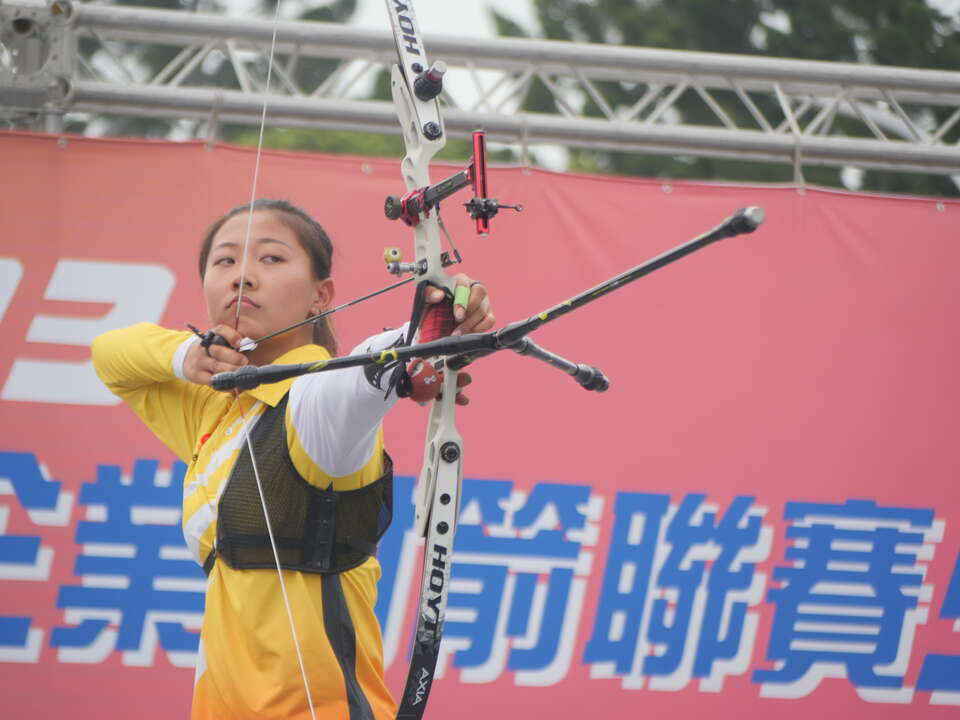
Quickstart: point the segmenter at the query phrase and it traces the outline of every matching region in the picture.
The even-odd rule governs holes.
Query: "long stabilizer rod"
[[[764,220],[765,214],[761,207],[752,206],[740,210],[715,228],[704,234],[647,261],[530,318],[510,324],[496,332],[499,346],[509,347],[516,341],[545,324],[663,267],[701,249],[712,242],[746,233],[752,233]]]
[[[469,334],[456,337],[447,337],[421,344],[331,359],[326,361],[288,365],[246,366],[236,371],[217,374],[211,380],[216,390],[251,389],[265,383],[274,382],[309,373],[428,357],[447,357],[446,366],[459,369],[486,355],[505,349],[513,349],[529,334],[543,325],[692,253],[715,241],[754,231],[764,220],[764,211],[758,207],[748,207],[740,210],[711,231],[672,249],[525,320],[512,323],[495,332]],[[528,352],[518,349],[521,354],[532,354],[546,360],[527,346]]]

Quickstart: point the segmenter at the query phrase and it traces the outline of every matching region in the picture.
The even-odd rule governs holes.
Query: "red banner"
[[[757,232],[710,246],[540,330],[534,339],[559,355],[601,367],[612,380],[608,393],[587,393],[546,365],[510,353],[476,364],[471,405],[459,414],[467,474],[441,666],[427,716],[475,718],[537,711],[555,717],[658,715],[805,718],[817,713],[884,718],[953,717],[960,702],[960,503],[955,485],[960,474],[960,329],[956,283],[960,203],[807,190],[564,175],[513,168],[491,171],[491,194],[526,210],[497,216],[489,238],[478,238],[454,197],[443,209],[468,274],[489,286],[499,323],[524,318],[704,232],[744,205],[762,205],[769,219]],[[187,716],[203,597],[202,573],[174,574],[166,564],[184,553],[179,527],[181,465],[99,384],[90,366],[89,343],[100,332],[141,321],[205,326],[196,263],[201,233],[224,210],[249,201],[254,154],[234,147],[0,133],[0,325],[4,339],[0,363],[0,661],[5,717],[171,718]],[[390,283],[382,264],[383,246],[410,247],[410,229],[383,218],[383,198],[403,190],[396,161],[269,152],[264,155],[257,195],[291,200],[315,216],[334,239],[337,300],[343,301]],[[401,691],[415,602],[416,545],[408,501],[421,458],[427,411],[411,403],[397,408],[387,422],[386,440],[400,473],[397,519],[383,545],[380,605],[390,686]],[[344,352],[361,338],[408,319],[410,294],[402,291],[344,311],[335,321]],[[435,167],[435,181],[457,169]]]

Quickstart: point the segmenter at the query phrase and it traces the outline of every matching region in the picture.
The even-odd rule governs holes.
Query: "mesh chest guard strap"
[[[323,574],[339,573],[358,566],[377,551],[375,547],[392,520],[392,461],[385,452],[383,460],[384,472],[375,482],[353,491],[339,492],[317,488],[306,481],[296,470],[288,453],[285,423],[286,395],[277,406],[266,410],[252,428],[251,437],[281,565],[284,569]],[[217,554],[235,569],[276,568],[248,448],[244,443],[219,503],[216,548],[203,565],[208,574]]]

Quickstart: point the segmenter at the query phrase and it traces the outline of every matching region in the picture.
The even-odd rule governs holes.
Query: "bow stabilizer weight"
[[[426,72],[422,72],[414,81],[413,86],[416,97],[423,101],[429,101],[439,96],[442,91],[442,80],[447,70],[446,64],[440,60],[434,62]],[[413,66],[415,70],[417,66]]]

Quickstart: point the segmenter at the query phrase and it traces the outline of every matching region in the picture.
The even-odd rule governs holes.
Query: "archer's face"
[[[235,326],[238,300],[240,304],[239,332],[244,336],[255,339],[299,321],[326,308],[333,297],[333,280],[318,280],[314,277],[310,257],[298,240],[294,231],[279,221],[272,211],[254,211],[245,257],[244,249],[249,213],[241,213],[227,220],[214,237],[207,262],[203,286],[208,313],[212,325],[223,324]],[[312,325],[279,336],[274,344],[276,353],[311,342]],[[244,286],[242,297],[239,291],[242,272]]]

